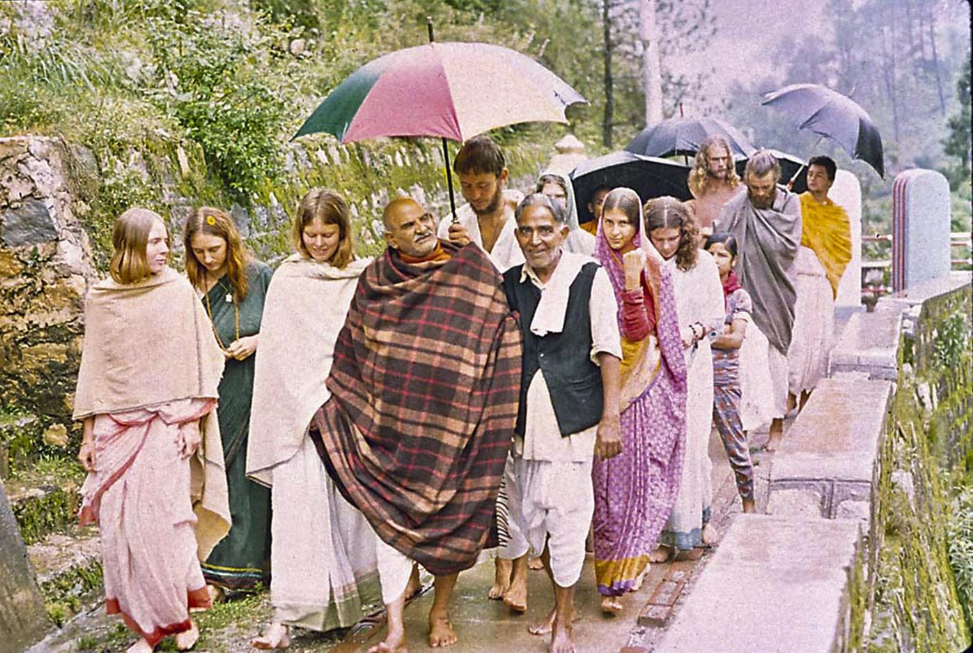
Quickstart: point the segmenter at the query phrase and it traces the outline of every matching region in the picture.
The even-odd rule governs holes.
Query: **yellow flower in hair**
[[[210,215],[206,217],[206,223],[211,226],[215,226],[216,224],[216,220],[214,216]]]

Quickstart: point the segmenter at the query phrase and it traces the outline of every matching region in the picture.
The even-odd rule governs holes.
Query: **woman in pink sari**
[[[594,539],[596,581],[604,612],[615,615],[623,609],[618,597],[637,588],[659,536],[674,504],[679,485],[685,441],[686,367],[682,351],[671,275],[645,233],[640,199],[632,189],[616,188],[605,197],[596,242],[595,257],[608,273],[616,296],[623,353],[621,407],[622,454],[608,460],[595,460],[592,472],[595,490]]]
[[[175,635],[179,650],[193,648],[200,634],[189,614],[189,609],[211,605],[199,563],[226,533],[230,525],[222,450],[214,411],[224,361],[206,316],[189,282],[168,266],[168,233],[160,215],[135,207],[122,214],[114,224],[111,278],[94,285],[86,298],[85,321],[86,331],[73,415],[85,423],[79,458],[89,474],[82,489],[81,524],[97,523],[101,533],[107,613],[120,614],[126,625],[141,636],[128,652],[149,653],[164,636]]]

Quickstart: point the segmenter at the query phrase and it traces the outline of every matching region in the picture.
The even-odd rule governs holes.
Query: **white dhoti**
[[[376,548],[379,578],[381,583],[383,603],[390,604],[399,598],[405,593],[414,564],[409,558],[376,536]]]
[[[549,548],[550,562],[556,584],[561,587],[573,587],[580,578],[585,556],[585,543],[594,512],[594,495],[591,477],[592,459],[580,462],[570,461],[543,461],[515,458],[513,462],[515,492],[520,495],[520,501],[510,501],[509,519],[521,535],[515,550],[513,534],[506,550],[511,558],[520,557],[529,551],[534,558],[542,553],[546,544]]]
[[[789,392],[795,396],[814,389],[819,381],[826,375],[829,357],[834,338],[834,307],[833,292],[824,269],[813,250],[802,246],[795,262],[797,297],[792,339],[787,355],[789,374],[788,378]]]
[[[275,468],[273,474],[272,503],[273,507],[271,561],[273,573],[271,581],[271,602],[275,609],[277,619],[283,623],[321,631],[354,625],[363,615],[363,607],[378,599],[378,566],[374,531],[361,513],[344,499],[327,474],[310,438],[305,438],[296,454]]]
[[[788,380],[788,361],[786,355],[768,342],[767,353],[768,368],[771,382],[770,388],[773,408],[771,419],[783,419],[787,411],[787,398],[789,385]]]

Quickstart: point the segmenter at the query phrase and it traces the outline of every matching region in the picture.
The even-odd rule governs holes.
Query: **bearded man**
[[[407,583],[415,560],[435,575],[435,598],[429,614],[429,646],[448,646],[458,641],[446,609],[459,572],[472,566],[484,546],[496,546],[496,500],[518,414],[522,337],[506,300],[501,276],[480,247],[439,241],[434,217],[412,198],[398,198],[387,206],[383,215],[387,250],[362,272],[344,327],[338,336],[328,386],[332,396],[313,418],[311,435],[328,472],[345,498],[363,513],[377,535],[378,570],[388,617],[387,639],[370,649],[370,653],[401,653],[407,649],[403,615]]]
[[[689,176],[688,184],[694,199],[687,201],[686,205],[698,226],[701,235],[704,239],[713,232],[713,224],[727,202],[739,192],[740,180],[735,171],[731,150],[726,140],[718,136],[712,136],[705,139],[700,145],[694,161],[694,165]]]
[[[779,162],[770,152],[760,151],[748,160],[745,172],[746,192],[735,196],[725,204],[716,225],[719,231],[731,233],[738,242],[739,260],[736,269],[741,285],[750,293],[753,304],[753,319],[757,328],[768,341],[767,352],[773,402],[773,409],[768,449],[775,449],[783,434],[783,419],[787,410],[788,380],[787,354],[792,339],[795,315],[796,293],[792,268],[800,246],[802,227],[800,198],[777,184],[781,175]]]
[[[524,258],[515,237],[514,210],[524,195],[518,191],[504,189],[509,176],[503,153],[497,144],[487,136],[481,135],[468,140],[459,151],[453,163],[453,170],[459,179],[461,193],[468,203],[457,209],[455,223],[445,219],[439,224],[438,235],[440,239],[450,241],[461,246],[473,242],[483,249],[500,272],[523,262]]]

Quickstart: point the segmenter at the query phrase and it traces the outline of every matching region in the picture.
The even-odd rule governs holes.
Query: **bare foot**
[[[711,523],[708,523],[703,526],[701,533],[701,540],[703,545],[710,546],[714,544],[718,541],[718,533],[715,528]]]
[[[573,627],[570,619],[565,623],[556,622],[554,625],[549,653],[574,653],[576,651],[573,640]]]
[[[225,599],[225,593],[223,589],[219,587],[213,585],[207,584],[206,587],[207,592],[211,601],[214,605],[223,602]]]
[[[432,648],[446,647],[456,643],[458,639],[453,629],[448,613],[437,615],[430,613],[429,618],[429,625],[430,631],[428,639],[428,644]]]
[[[408,653],[406,645],[406,639],[404,629],[390,629],[385,640],[374,646],[368,649],[368,653]]]
[[[499,557],[495,559],[495,578],[493,586],[489,590],[488,597],[492,600],[502,600],[510,587],[513,563],[513,561],[504,559]]]
[[[544,564],[540,557],[535,558],[530,558],[528,561],[528,568],[535,571],[544,569]]]
[[[643,584],[645,579],[649,572],[649,564],[647,564],[639,574],[636,578],[632,590],[633,592],[637,592],[641,590]]]
[[[290,646],[288,627],[279,622],[273,622],[262,635],[251,640],[251,646],[258,649],[265,650],[281,649]]]
[[[126,650],[126,653],[150,653],[154,650],[152,646],[143,637],[134,644]]]
[[[189,630],[176,634],[175,639],[177,649],[181,651],[187,651],[192,649],[196,644],[199,638],[199,631],[198,627],[194,621],[190,621],[191,627]]]
[[[783,420],[778,418],[773,420],[772,421],[769,433],[769,437],[766,446],[766,450],[770,452],[777,451],[781,443],[783,435]]]
[[[743,512],[747,514],[751,514],[756,513],[755,499],[747,499],[743,501]]]
[[[623,607],[618,597],[606,596],[602,598],[601,605],[601,610],[605,613],[611,615],[618,615],[623,611]]]
[[[520,577],[515,577],[505,594],[503,598],[503,603],[513,611],[519,613],[524,613],[527,609],[527,582],[526,575],[521,573]]]
[[[419,594],[423,588],[419,574],[418,565],[414,564],[412,570],[404,595],[406,601],[408,601]]]
[[[528,626],[528,632],[533,635],[544,635],[552,632],[556,615],[556,611],[553,607],[550,613],[542,622],[534,623]]]
[[[672,552],[669,546],[660,545],[653,551],[649,555],[649,559],[651,563],[665,563],[670,557]]]
[[[702,558],[704,551],[702,548],[691,548],[693,549],[678,550],[675,554],[673,558],[676,561],[697,561]]]

